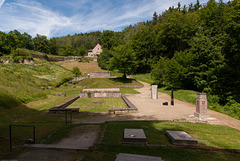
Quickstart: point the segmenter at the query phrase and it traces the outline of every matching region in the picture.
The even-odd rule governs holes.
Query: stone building
[[[94,48],[94,49],[88,51],[88,57],[98,57],[101,53],[102,52],[101,45],[98,43]]]

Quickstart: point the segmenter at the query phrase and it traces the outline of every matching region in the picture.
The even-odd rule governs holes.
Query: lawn
[[[86,88],[117,88],[119,84],[120,85],[129,85],[138,86],[142,86],[142,84],[137,81],[133,79],[114,78],[88,78],[83,80],[78,84],[81,86],[86,86]]]
[[[86,73],[101,72],[106,72],[106,70],[101,69],[98,65],[97,61],[91,61],[88,63],[84,62],[73,61],[69,62],[61,62],[57,63],[62,65],[61,66],[69,70],[71,70],[75,67],[78,67],[82,73]]]
[[[127,106],[121,98],[79,98],[79,99],[74,102],[74,103],[67,107],[68,108],[80,108],[79,111],[82,112],[108,112],[108,109],[111,108],[127,108]]]
[[[134,79],[142,81],[150,84],[154,84],[155,81],[152,79],[151,74],[152,73],[149,73],[145,74],[139,74],[131,75],[131,78]]]
[[[204,124],[194,123],[167,122],[145,122],[139,121],[141,122],[109,122],[105,124],[106,128],[104,137],[103,142],[120,143],[122,142],[124,128],[138,128],[143,129],[146,135],[149,144],[166,145],[171,145],[170,141],[165,133],[166,130],[183,131],[187,132],[188,134],[197,139],[201,148],[210,148],[233,149],[240,149],[240,131],[226,126],[221,126]]]

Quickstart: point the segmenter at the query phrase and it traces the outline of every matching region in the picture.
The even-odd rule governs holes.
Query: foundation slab
[[[199,146],[198,143],[198,141],[194,138],[185,132],[183,131],[171,131],[167,130],[166,133],[169,137],[171,140],[172,144],[177,145],[182,145],[195,146]]]
[[[116,156],[118,157],[114,160],[117,161],[165,161],[161,159],[161,157],[145,156],[143,155],[129,154],[124,153],[120,153]]]
[[[124,137],[123,142],[126,143],[147,143],[147,139],[145,134],[143,130],[144,129],[124,129]]]

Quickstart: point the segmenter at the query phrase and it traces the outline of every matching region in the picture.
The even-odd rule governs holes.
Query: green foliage
[[[78,48],[77,55],[80,56],[87,56],[88,52],[84,46],[82,45]]]
[[[6,54],[10,54],[12,50],[15,50],[16,49],[18,44],[18,40],[16,36],[15,36],[11,33],[6,34],[6,33],[0,31],[0,52]]]
[[[137,67],[136,58],[136,56],[133,50],[129,44],[125,44],[127,45],[121,45],[115,48],[113,52],[113,56],[110,60],[110,69],[118,69],[120,73],[123,73],[123,76],[125,79],[127,74],[133,74]]]
[[[45,36],[44,36],[37,34],[36,37],[35,37],[32,39],[34,47],[34,50],[37,51],[45,53],[49,53],[49,49],[47,37]]]
[[[81,76],[82,73],[81,72],[79,68],[78,67],[74,67],[72,71],[72,73],[73,73],[75,77],[77,77]]]
[[[68,44],[63,46],[62,47],[61,54],[59,55],[64,56],[68,56],[75,55],[75,52],[72,46],[73,45]]]
[[[112,51],[104,48],[101,54],[99,55],[97,61],[100,68],[101,66],[101,68],[106,70],[109,69],[109,61],[112,57],[113,56]]]
[[[13,51],[10,57],[10,62],[17,63],[23,63],[25,59],[26,60],[29,60],[27,61],[33,60],[33,58],[27,50],[19,49],[20,48],[16,49],[17,50]]]
[[[69,81],[73,79],[73,77],[64,77],[64,79],[63,77],[59,83],[57,83],[56,87],[60,87],[62,85],[66,85]]]
[[[105,30],[107,31],[103,31],[101,38],[102,47],[107,49],[109,50],[114,48],[112,47],[114,47],[120,44],[119,41],[119,39],[117,37],[117,33],[113,32],[115,31]]]

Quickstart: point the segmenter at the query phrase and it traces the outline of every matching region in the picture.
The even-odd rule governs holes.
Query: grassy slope
[[[106,70],[102,70],[98,65],[96,61],[91,61],[88,63],[82,63],[75,61],[71,62],[58,62],[58,64],[59,64],[63,67],[69,70],[71,70],[75,67],[78,67],[82,73],[86,73],[101,72],[106,72]]]
[[[18,105],[22,102],[29,102],[34,100],[46,98],[46,93],[40,87],[47,87],[51,85],[55,85],[64,77],[70,76],[71,72],[65,69],[60,66],[53,63],[44,63],[46,64],[34,66],[33,65],[13,64],[0,64],[0,101],[0,108],[6,108]]]

